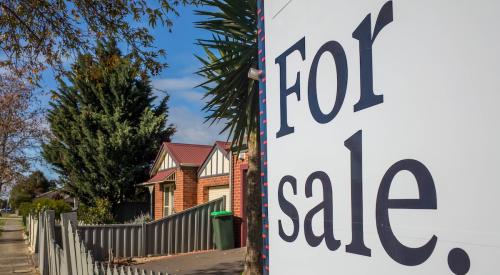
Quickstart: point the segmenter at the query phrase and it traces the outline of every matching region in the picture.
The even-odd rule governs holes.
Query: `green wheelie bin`
[[[233,220],[233,213],[230,211],[218,211],[210,213],[212,217],[213,231],[213,238],[215,246],[218,250],[224,250],[234,248],[234,243]]]

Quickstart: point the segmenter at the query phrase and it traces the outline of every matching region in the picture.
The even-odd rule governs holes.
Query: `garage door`
[[[230,209],[229,205],[229,201],[230,193],[229,185],[225,185],[223,186],[209,187],[208,190],[208,197],[209,201],[210,201],[226,196],[226,210],[228,210]]]

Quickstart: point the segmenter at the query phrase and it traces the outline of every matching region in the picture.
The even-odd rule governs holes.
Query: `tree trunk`
[[[247,244],[245,260],[245,269],[243,273],[245,275],[262,274],[262,268],[261,254],[262,248],[262,212],[261,195],[260,172],[260,142],[258,133],[258,129],[254,129],[248,136],[248,163],[247,180],[245,194],[245,207],[247,223]]]

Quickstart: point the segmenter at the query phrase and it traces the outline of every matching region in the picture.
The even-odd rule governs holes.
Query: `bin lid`
[[[214,217],[228,216],[232,216],[233,215],[232,211],[213,211],[215,212],[211,212],[211,216]]]

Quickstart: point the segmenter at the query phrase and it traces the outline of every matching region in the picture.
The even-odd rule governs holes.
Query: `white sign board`
[[[266,0],[265,4],[268,174],[269,222],[269,272],[276,274],[500,274],[500,83],[500,0],[467,1],[463,0],[330,0],[316,1],[294,0]]]

